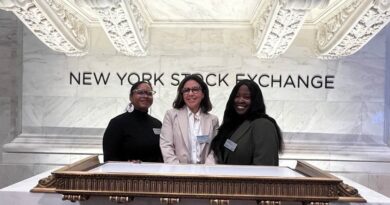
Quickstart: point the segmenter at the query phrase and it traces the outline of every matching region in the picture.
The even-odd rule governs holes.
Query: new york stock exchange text
[[[330,89],[334,89],[335,79],[335,75],[305,74],[286,74],[264,73],[190,73],[186,72],[180,73],[176,72],[172,73],[133,72],[127,73],[128,72],[123,73],[117,72],[113,73],[109,72],[94,72],[87,71],[83,72],[70,72],[69,79],[70,85],[106,85],[110,83],[118,83],[121,85],[132,85],[139,81],[148,81],[155,86],[164,86],[168,84],[174,86],[178,86],[181,80],[186,76],[192,74],[197,74],[204,80],[207,85],[212,87],[215,86],[223,87],[224,86],[228,87],[235,84],[239,81],[245,79],[249,79],[254,81],[264,88],[270,87],[273,88],[313,88],[317,89],[321,88]]]

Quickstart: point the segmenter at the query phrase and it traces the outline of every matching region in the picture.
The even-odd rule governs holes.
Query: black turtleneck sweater
[[[159,144],[159,132],[162,125],[160,121],[144,112],[134,109],[132,113],[126,112],[110,120],[109,124],[103,136],[103,147],[104,161],[117,161],[140,160],[146,162],[163,162],[162,156]]]

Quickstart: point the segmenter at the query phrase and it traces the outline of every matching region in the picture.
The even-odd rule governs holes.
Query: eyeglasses
[[[189,94],[191,90],[193,94],[198,94],[202,89],[199,87],[194,87],[192,88],[183,88],[182,91],[183,94]]]
[[[142,90],[136,89],[132,92],[138,95],[142,95],[150,97],[154,95],[156,92],[157,91],[149,90],[151,91],[146,90]]]

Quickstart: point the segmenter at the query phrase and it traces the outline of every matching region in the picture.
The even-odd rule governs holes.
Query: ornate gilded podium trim
[[[342,201],[365,202],[356,189],[345,184],[338,178],[304,162],[298,162],[295,171],[304,175],[306,177],[264,177],[232,176],[188,175],[150,174],[117,172],[113,173],[86,171],[101,165],[96,155],[60,169],[52,173],[52,186],[56,193],[64,194],[64,199],[74,201],[88,199],[88,196],[108,196],[109,200],[121,203],[129,202],[135,197],[151,197],[160,198],[161,204],[177,204],[182,198],[205,199],[210,200],[210,205],[228,205],[230,200],[254,200],[260,205],[279,205],[283,201],[300,201],[305,204],[322,205],[326,205],[332,201]]]

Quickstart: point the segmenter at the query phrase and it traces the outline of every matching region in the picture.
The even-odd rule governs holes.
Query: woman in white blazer
[[[200,164],[209,163],[215,164],[215,160],[212,154],[208,155],[211,141],[217,133],[217,129],[219,125],[218,118],[214,115],[207,113],[212,109],[212,105],[210,101],[208,88],[205,82],[197,75],[189,75],[182,80],[178,87],[176,99],[173,103],[173,108],[167,111],[163,120],[160,137],[160,146],[165,164],[166,163]]]

